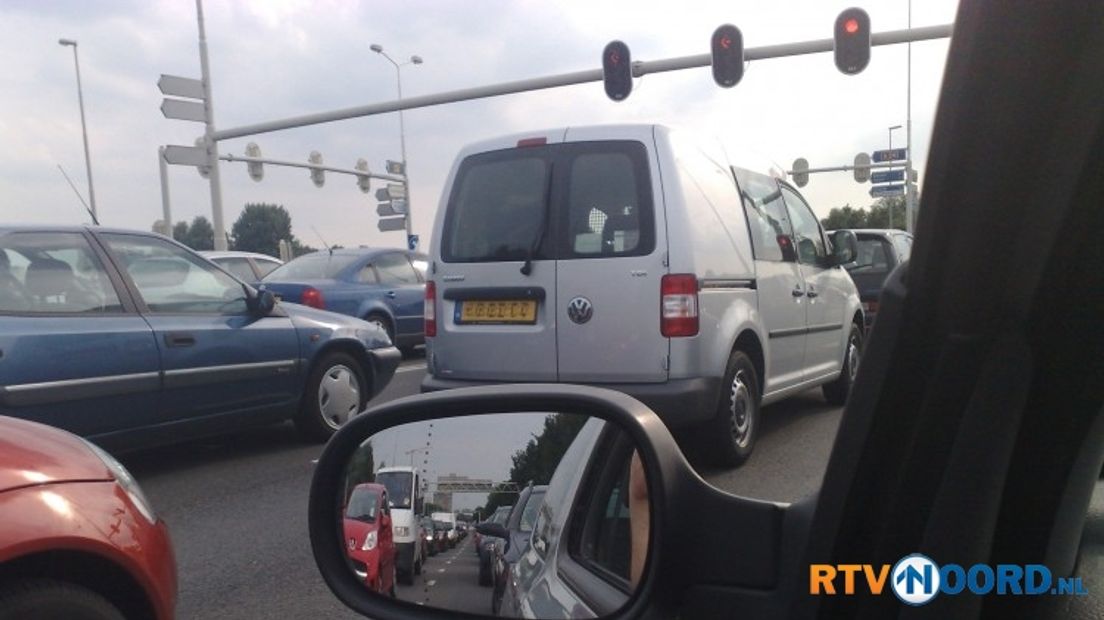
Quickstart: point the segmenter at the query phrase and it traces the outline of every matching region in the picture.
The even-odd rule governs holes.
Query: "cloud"
[[[616,37],[629,43],[635,60],[648,60],[705,53],[711,31],[722,22],[738,24],[748,46],[829,37],[833,17],[850,2],[805,0],[782,3],[706,2],[675,8],[668,3],[483,1],[383,3],[281,0],[205,2],[217,126],[222,128],[394,99],[396,70],[367,46],[379,42],[398,61],[418,53],[426,63],[402,68],[404,95],[412,96],[598,67],[601,47]],[[194,3],[177,1],[90,3],[9,1],[0,5],[0,52],[7,61],[0,83],[0,126],[6,147],[0,155],[0,220],[70,224],[84,219],[83,210],[55,167],[60,163],[83,191],[86,186],[71,50],[57,46],[59,36],[78,39],[96,194],[102,221],[115,226],[145,229],[162,216],[156,152],[161,144],[191,144],[203,126],[161,117],[158,74],[199,77]],[[885,147],[888,126],[905,123],[905,46],[875,48],[870,68],[858,76],[840,76],[827,54],[752,62],[741,84],[730,90],[714,86],[708,68],[644,76],[626,102],[610,102],[597,83],[408,111],[404,115],[416,230],[426,239],[454,154],[465,144],[490,137],[553,126],[619,122],[664,122],[720,135],[737,147],[761,152],[785,166],[801,155],[817,166],[848,164],[857,152]],[[315,189],[305,170],[267,168],[263,183],[250,181],[242,164],[225,164],[222,170],[225,223],[228,230],[246,202],[275,202],[289,207],[298,237],[315,244],[314,226],[330,243],[400,245],[401,234],[376,232],[375,200],[357,190],[352,178],[329,174],[324,189]],[[259,143],[266,156],[304,161],[311,150],[321,150],[327,163],[350,167],[362,156],[377,170],[400,154],[396,113],[223,142],[220,150],[241,154],[249,140]],[[926,154],[948,43],[936,41],[913,45],[913,142],[918,163]],[[803,191],[821,216],[835,205],[869,205],[868,191],[844,174],[817,175]],[[193,170],[174,167],[170,173],[174,220],[210,214],[210,190]],[[876,31],[905,27],[905,3],[884,1],[868,7]],[[915,3],[913,22],[923,26],[953,21],[954,1]]]

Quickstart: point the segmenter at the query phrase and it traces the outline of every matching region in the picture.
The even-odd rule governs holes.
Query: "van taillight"
[[[323,297],[320,291],[312,287],[308,287],[302,292],[301,299],[301,304],[304,305],[320,309],[324,309],[324,302]]]
[[[437,328],[435,316],[435,297],[436,299],[435,284],[433,281],[427,281],[425,288],[424,315],[424,333],[425,337],[432,337],[436,336]]]
[[[519,140],[517,144],[518,148],[532,147],[539,146],[543,146],[547,144],[547,138],[543,137],[538,137],[536,138],[528,138]]]
[[[698,282],[696,276],[692,274],[669,274],[663,276],[661,280],[661,334],[665,337],[685,337],[697,335],[699,331]]]

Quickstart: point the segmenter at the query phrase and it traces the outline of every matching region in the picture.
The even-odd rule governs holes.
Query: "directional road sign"
[[[389,202],[382,202],[377,204],[377,214],[381,216],[386,216],[405,215],[407,211],[407,206],[405,200],[396,200]]]
[[[169,145],[165,147],[164,157],[169,164],[181,165],[201,166],[208,164],[206,148]]]
[[[907,149],[903,148],[899,148],[895,149],[889,149],[874,151],[871,156],[874,162],[880,162],[903,161],[907,159]]]
[[[904,194],[904,184],[896,184],[894,185],[881,185],[873,186],[870,191],[870,196],[876,198],[882,197],[899,196]]]
[[[173,119],[200,122],[205,122],[206,118],[203,101],[197,101],[174,99],[164,99],[160,109],[166,118]]]
[[[399,231],[405,229],[405,217],[394,217],[390,218],[382,218],[378,220],[378,228],[380,232]]]
[[[904,170],[885,170],[871,173],[871,182],[876,184],[879,183],[885,183],[905,180],[904,179]]]
[[[173,97],[181,97],[193,99],[204,99],[204,92],[202,82],[197,79],[162,74],[157,84],[161,92],[165,95]]]

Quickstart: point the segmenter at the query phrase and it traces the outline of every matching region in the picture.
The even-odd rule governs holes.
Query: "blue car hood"
[[[354,338],[363,342],[368,349],[382,348],[392,346],[385,331],[374,325],[358,318],[288,302],[280,302],[277,306],[289,316],[297,331],[301,332],[311,330],[333,338],[343,337]]]

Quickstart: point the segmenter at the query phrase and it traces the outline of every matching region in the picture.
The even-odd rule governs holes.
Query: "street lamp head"
[[[410,60],[413,64],[417,65],[423,63],[423,59],[419,56],[415,55],[412,55]]]
[[[381,45],[377,44],[371,44],[370,46],[370,50],[377,53],[381,53],[383,52],[383,48]]]
[[[70,46],[77,47],[77,41],[63,38],[58,40],[59,45],[66,46]]]

